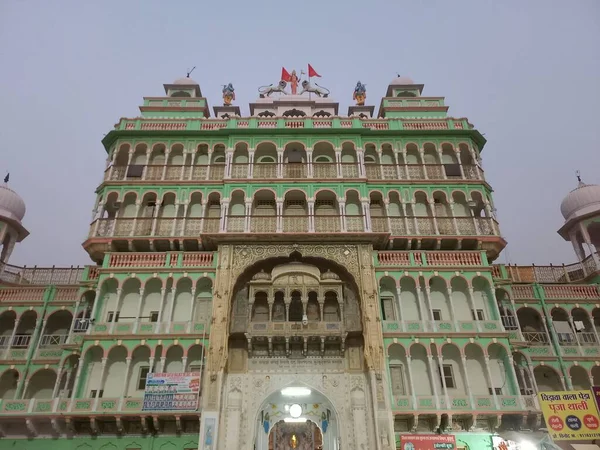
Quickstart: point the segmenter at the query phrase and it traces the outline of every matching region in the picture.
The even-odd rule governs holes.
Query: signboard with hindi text
[[[185,373],[149,373],[147,376],[142,411],[195,411],[198,407],[201,373],[187,372]]]
[[[412,434],[410,435],[401,435],[401,441],[400,450],[456,450],[456,441],[454,435],[421,434]]]
[[[544,392],[538,393],[542,411],[550,437],[555,441],[580,440],[588,440],[600,438],[600,421],[596,405],[592,391],[586,390],[580,391],[566,391]]]

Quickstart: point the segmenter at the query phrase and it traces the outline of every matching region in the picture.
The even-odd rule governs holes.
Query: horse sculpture
[[[327,88],[322,87],[315,83],[316,88],[312,86],[309,81],[305,80],[302,83],[302,90],[299,94],[301,95],[306,92],[316,94],[317,96],[327,98],[330,93],[330,92]]]
[[[259,93],[261,98],[269,97],[272,93],[281,93],[287,96],[287,94],[284,90],[287,85],[286,81],[281,80],[277,85],[272,84],[267,86],[262,86],[258,88]]]

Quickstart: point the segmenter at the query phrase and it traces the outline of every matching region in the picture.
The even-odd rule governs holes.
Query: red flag
[[[310,64],[308,64],[308,77],[320,77],[322,76],[318,74]]]
[[[282,68],[282,72],[281,79],[282,81],[291,82],[291,76],[288,72],[283,66]]]

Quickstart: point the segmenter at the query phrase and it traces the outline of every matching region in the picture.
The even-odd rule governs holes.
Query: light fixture
[[[292,397],[299,396],[307,396],[311,394],[311,390],[307,388],[303,387],[288,387],[281,390],[281,394],[284,396],[288,396]]]
[[[284,418],[284,422],[289,423],[303,423],[307,422],[307,418]]]
[[[289,413],[292,418],[299,418],[302,414],[302,407],[298,404],[292,404],[289,409]]]

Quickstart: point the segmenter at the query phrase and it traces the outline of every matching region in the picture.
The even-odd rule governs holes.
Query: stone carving
[[[330,91],[326,88],[322,87],[315,83],[316,87],[312,86],[310,82],[308,80],[304,80],[302,83],[302,90],[300,93],[300,95],[304,94],[305,92],[312,93],[316,94],[318,97],[322,97],[327,98],[330,93]]]
[[[230,328],[230,333],[243,332],[246,330],[248,323],[248,287],[243,287],[245,288],[240,289],[235,296],[232,309],[233,313],[232,322]]]
[[[284,90],[287,85],[286,81],[281,80],[277,85],[273,84],[259,87],[258,90],[261,98],[269,97],[272,93],[280,93],[286,95],[288,94]]]

